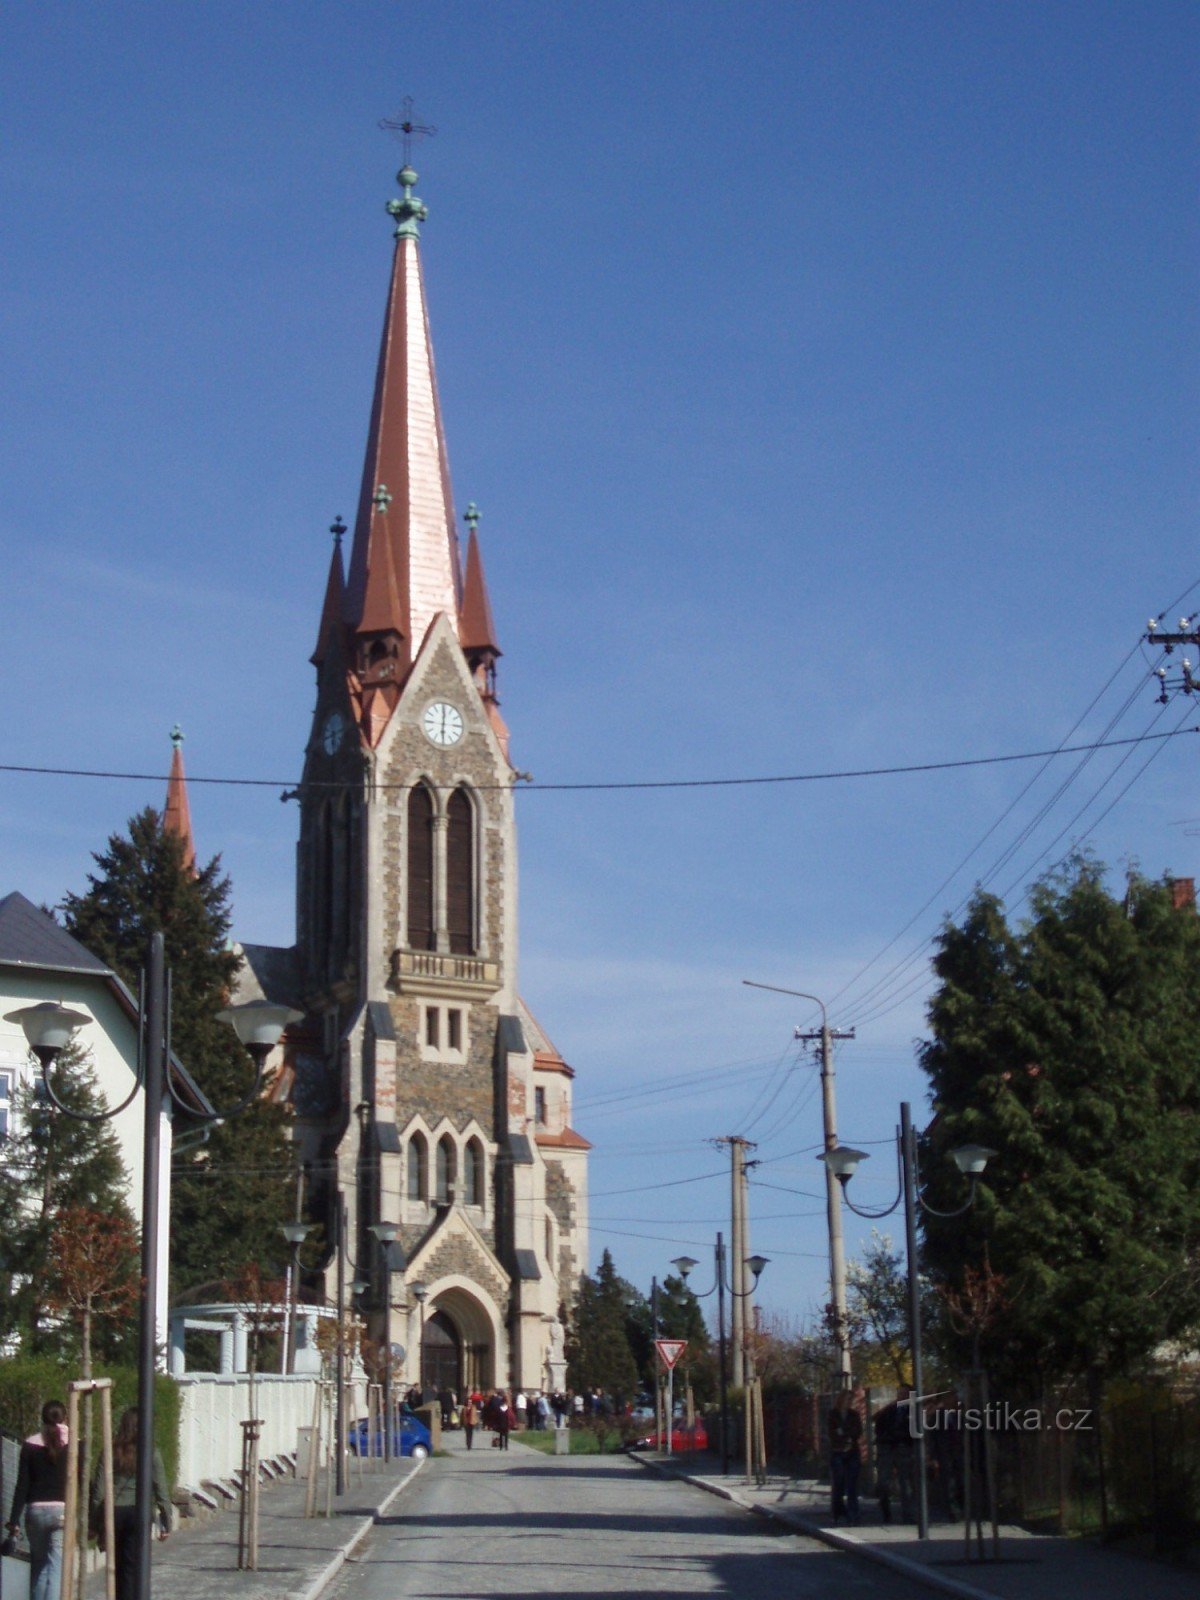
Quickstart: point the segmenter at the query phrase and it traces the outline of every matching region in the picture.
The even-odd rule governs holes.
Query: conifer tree
[[[240,1102],[252,1080],[252,1063],[231,1029],[215,1015],[227,1003],[238,963],[228,944],[231,887],[217,857],[193,872],[186,866],[181,839],[163,829],[161,816],[150,807],[130,820],[128,835],[112,835],[83,894],[65,897],[65,922],[69,931],[117,972],[136,993],[151,934],[161,930],[172,980],[172,1047],[175,1054],[217,1110]],[[287,1218],[294,1162],[283,1108],[261,1097],[236,1116],[209,1129],[202,1144],[189,1139],[187,1119],[177,1112],[174,1133],[182,1149],[172,1166],[171,1298],[212,1289],[250,1262],[275,1267],[282,1251],[277,1228]]]
[[[597,1388],[619,1404],[629,1400],[638,1388],[637,1367],[626,1332],[626,1295],[629,1287],[617,1274],[610,1252],[606,1248],[595,1278],[584,1276],[573,1312],[571,1330],[567,1345],[568,1383],[577,1392]]]
[[[1006,1383],[1029,1390],[1042,1381],[1079,1375],[1098,1387],[1109,1377],[1136,1371],[1162,1343],[1200,1326],[1200,1078],[1195,1065],[1200,1013],[1200,923],[1193,907],[1176,908],[1170,884],[1131,877],[1125,897],[1110,895],[1097,862],[1079,857],[1032,889],[1028,922],[1014,933],[994,897],[977,893],[961,925],[944,928],[934,964],[939,984],[928,1011],[933,1035],[922,1051],[937,1116],[921,1144],[922,1175],[932,1204],[950,1208],[965,1192],[946,1155],[956,1145],[972,1140],[994,1148],[974,1211],[952,1221],[925,1220],[924,1261],[943,1292],[964,1291],[968,1269],[987,1265],[1005,1282],[1005,1311],[981,1337],[986,1363]]]
[[[35,1078],[36,1087],[24,1087],[15,1098],[14,1134],[6,1143],[0,1174],[0,1214],[5,1218],[0,1269],[7,1278],[7,1294],[0,1294],[0,1339],[15,1338],[28,1353],[56,1353],[71,1341],[47,1314],[51,1291],[48,1275],[56,1218],[76,1208],[110,1217],[118,1227],[133,1227],[128,1201],[129,1181],[114,1130],[108,1121],[85,1121],[52,1106],[38,1091],[41,1082]],[[75,1043],[60,1053],[51,1078],[56,1096],[69,1110],[92,1118],[105,1108],[86,1049]],[[97,1341],[102,1354],[110,1358],[129,1353],[118,1329],[108,1328]]]

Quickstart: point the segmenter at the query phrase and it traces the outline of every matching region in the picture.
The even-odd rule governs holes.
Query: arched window
[[[438,1143],[436,1154],[436,1182],[435,1197],[438,1204],[449,1204],[455,1176],[455,1149],[453,1140],[447,1133]]]
[[[450,797],[447,808],[446,863],[446,905],[450,952],[458,954],[473,954],[475,947],[475,864],[473,807],[467,793],[458,788]]]
[[[482,1207],[484,1203],[484,1155],[482,1147],[477,1139],[471,1139],[466,1147],[464,1176],[465,1204],[469,1206]]]
[[[434,898],[433,835],[434,803],[430,792],[422,783],[411,791],[408,804],[408,830],[407,935],[410,949],[429,950],[435,948],[434,925]]]
[[[425,1199],[427,1192],[427,1146],[424,1137],[419,1133],[414,1133],[409,1142],[407,1168],[407,1194],[409,1199],[417,1201]]]

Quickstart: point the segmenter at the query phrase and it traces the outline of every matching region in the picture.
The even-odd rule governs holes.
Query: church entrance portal
[[[457,1329],[451,1318],[444,1311],[436,1311],[425,1322],[422,1349],[422,1371],[426,1390],[431,1389],[438,1393],[450,1388],[458,1396],[462,1391],[462,1343]]]

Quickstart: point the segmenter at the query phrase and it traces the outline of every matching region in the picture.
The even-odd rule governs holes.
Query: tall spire
[[[475,502],[469,502],[464,518],[469,530],[468,548],[462,605],[459,621],[459,639],[473,670],[481,664],[490,672],[497,657],[502,653],[496,640],[496,634],[483,567],[477,532],[480,515]]]
[[[340,629],[344,623],[345,601],[345,587],[341,546],[346,528],[339,514],[329,531],[335,539],[316,644],[310,659],[314,665],[319,665],[324,659],[329,646],[331,631]]]
[[[183,866],[195,876],[195,852],[182,754],[183,734],[177,723],[171,733],[173,752],[163,817],[163,831],[180,838],[183,848]]]
[[[404,198],[390,200],[387,209],[396,221],[394,265],[384,324],[346,594],[346,618],[356,643],[354,664],[369,688],[378,670],[386,672],[389,685],[404,677],[434,616],[441,611],[456,620],[461,583],[448,464],[427,316],[418,243],[420,226],[428,210],[413,192],[418,174],[406,164],[398,175]]]

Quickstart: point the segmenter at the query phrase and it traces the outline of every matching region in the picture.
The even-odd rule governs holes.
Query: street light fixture
[[[429,1294],[428,1287],[422,1280],[409,1285],[412,1295],[418,1304],[420,1316],[418,1350],[418,1385],[420,1389],[422,1402],[424,1402],[425,1383],[424,1378],[424,1306]]]
[[[385,1358],[383,1370],[385,1427],[383,1448],[385,1462],[391,1459],[393,1404],[392,1394],[391,1279],[393,1272],[403,1272],[407,1264],[403,1250],[396,1242],[399,1230],[396,1224],[380,1221],[370,1226],[369,1230],[378,1242],[383,1263],[384,1327],[383,1331]]]
[[[158,1239],[160,1172],[160,1131],[165,1091],[194,1121],[210,1124],[226,1120],[247,1107],[260,1093],[265,1062],[288,1023],[301,1020],[300,1012],[262,1000],[227,1007],[216,1016],[232,1024],[255,1064],[255,1077],[244,1099],[228,1109],[216,1110],[207,1101],[202,1111],[184,1101],[174,1084],[170,1050],[168,990],[164,934],[156,931],[150,938],[139,1006],[138,1054],[134,1085],[122,1104],[99,1113],[82,1113],[62,1103],[53,1086],[52,1068],[79,1028],[93,1019],[53,1002],[43,1002],[8,1013],[5,1019],[19,1024],[42,1067],[42,1080],[50,1103],[63,1114],[85,1123],[111,1120],[130,1105],[139,1089],[144,1089],[141,1285],[139,1313],[138,1378],[139,1434],[136,1461],[136,1486],[134,1600],[151,1600],[150,1566],[153,1512],[154,1384],[157,1351]]]
[[[856,1214],[869,1220],[878,1220],[894,1213],[903,1201],[905,1216],[909,1331],[913,1370],[913,1401],[910,1407],[910,1427],[916,1442],[918,1537],[927,1539],[929,1529],[925,1436],[920,1407],[923,1391],[922,1340],[919,1298],[916,1217],[918,1207],[939,1218],[952,1218],[965,1214],[976,1202],[978,1179],[997,1152],[982,1145],[968,1144],[949,1152],[959,1172],[969,1180],[969,1193],[963,1205],[946,1211],[935,1207],[920,1194],[916,1141],[912,1125],[910,1103],[902,1102],[900,1109],[901,1121],[897,1136],[900,1191],[890,1206],[874,1209],[859,1207],[849,1196],[848,1185],[859,1165],[870,1156],[866,1152],[838,1145],[817,1157],[840,1183],[846,1203]]]
[[[296,1331],[299,1279],[299,1258],[302,1245],[312,1231],[312,1225],[300,1222],[281,1225],[280,1231],[289,1246],[291,1255],[288,1297],[288,1319],[285,1340],[285,1354],[284,1371],[291,1376],[295,1372]]]
[[[717,1293],[722,1472],[727,1475],[729,1471],[729,1435],[727,1353],[724,1309],[725,1293],[740,1299],[749,1298],[757,1289],[759,1279],[769,1262],[767,1258],[757,1255],[747,1258],[745,1264],[751,1271],[754,1281],[751,1290],[741,1294],[726,1282],[725,1252],[722,1233],[717,1233],[715,1250],[715,1280],[713,1286],[702,1293],[691,1291],[695,1300],[703,1299]],[[695,1258],[681,1256],[671,1261],[687,1286],[690,1274],[698,1264]]]

